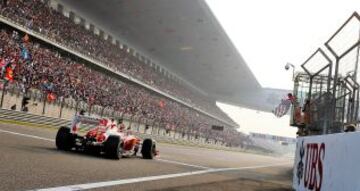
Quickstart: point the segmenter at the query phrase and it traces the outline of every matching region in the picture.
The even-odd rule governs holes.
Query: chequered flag
[[[280,104],[273,110],[274,115],[279,118],[283,116],[287,113],[290,108],[291,104],[291,100],[287,99],[282,99]]]

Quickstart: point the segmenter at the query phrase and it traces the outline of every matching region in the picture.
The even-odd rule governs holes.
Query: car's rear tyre
[[[155,142],[151,139],[145,139],[143,142],[141,152],[144,159],[153,159],[156,153],[156,146]]]
[[[104,148],[105,156],[112,159],[120,159],[122,156],[122,146],[121,142],[120,137],[116,136],[109,136],[109,137],[104,144]]]
[[[56,145],[57,149],[62,150],[63,150],[67,151],[72,149],[74,145],[74,137],[72,133],[71,135],[70,129],[67,127],[60,127],[60,128],[57,133],[56,138]]]

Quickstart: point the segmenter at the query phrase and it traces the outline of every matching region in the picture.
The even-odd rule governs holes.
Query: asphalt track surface
[[[65,152],[56,150],[54,143],[56,130],[52,129],[30,127],[8,124],[0,124],[0,191],[15,190],[86,190],[161,190],[172,191],[195,190],[212,190],[217,191],[221,190],[268,191],[284,191],[291,190],[292,168],[292,160],[287,158],[263,156],[254,154],[206,149],[159,143],[160,156],[154,160],[146,160],[139,158],[123,158],[118,161],[96,156],[87,155],[73,151]]]

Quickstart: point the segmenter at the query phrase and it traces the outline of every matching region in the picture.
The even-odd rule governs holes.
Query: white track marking
[[[73,185],[56,187],[49,188],[37,189],[36,189],[32,191],[73,191],[93,189],[106,187],[117,186],[142,182],[145,182],[161,180],[189,176],[206,174],[211,173],[231,171],[235,171],[251,169],[255,169],[271,167],[282,166],[289,165],[289,163],[285,163],[283,164],[263,165],[257,166],[253,166],[234,168],[225,168],[211,169],[195,171],[182,173],[171,174],[152,176],[145,177],[141,177],[126,179],[122,179],[109,181],[90,183]]]
[[[211,169],[213,168],[203,166],[190,164],[177,161],[168,160],[164,159],[155,159],[158,161],[172,164],[176,164],[186,166],[198,168],[203,169]]]
[[[33,135],[19,133],[10,131],[8,131],[0,129],[0,132],[5,133],[16,135],[24,137],[36,139],[48,141],[53,142],[56,140],[52,139],[46,138]]]

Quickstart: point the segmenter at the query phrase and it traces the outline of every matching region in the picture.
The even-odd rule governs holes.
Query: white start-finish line
[[[182,173],[171,174],[152,176],[144,177],[140,177],[127,179],[123,179],[108,181],[99,182],[82,184],[73,185],[56,187],[40,189],[30,190],[33,191],[75,191],[93,189],[107,187],[115,186],[119,186],[127,184],[137,183],[142,182],[155,181],[167,179],[183,177],[188,176],[199,175],[211,173],[231,171],[235,171],[253,169],[265,168],[272,167],[289,165],[289,163],[283,163],[283,164],[261,165],[257,166],[253,166],[234,168],[222,168],[202,170]]]
[[[163,159],[157,159],[157,161],[186,166],[203,169],[205,170],[200,170],[188,172],[171,174],[160,175],[143,177],[139,177],[127,179],[123,179],[107,181],[90,183],[72,185],[55,187],[38,189],[32,190],[30,191],[72,191],[85,190],[99,188],[124,185],[127,184],[160,180],[175,178],[189,176],[220,172],[236,171],[245,170],[264,168],[282,166],[290,165],[290,163],[271,164],[265,165],[252,166],[233,168],[213,168],[197,165],[191,164],[175,161]],[[46,141],[55,142],[55,140],[38,136],[26,134],[10,131],[0,129],[0,133],[5,133],[24,137]]]

